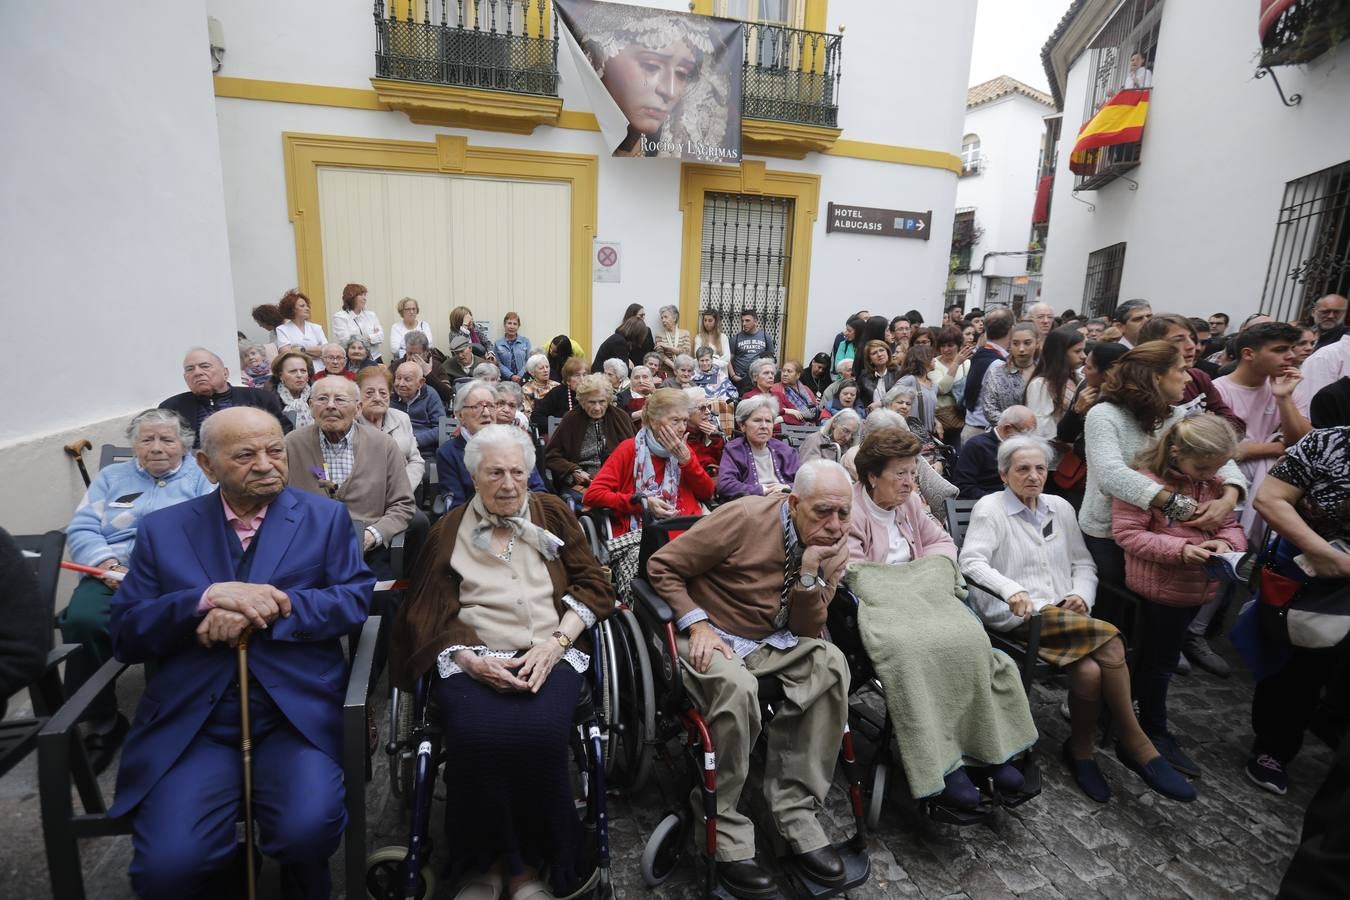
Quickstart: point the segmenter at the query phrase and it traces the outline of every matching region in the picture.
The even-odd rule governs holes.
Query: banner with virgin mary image
[[[741,159],[741,104],[745,29],[740,22],[698,15],[595,0],[555,0],[565,37],[608,146],[616,157],[669,157],[694,162],[740,163]]]

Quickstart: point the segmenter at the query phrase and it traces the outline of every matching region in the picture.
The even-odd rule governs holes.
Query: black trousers
[[[1085,544],[1096,565],[1099,585],[1113,585],[1123,589],[1125,584],[1125,568],[1123,551],[1114,540],[1083,534]],[[1128,634],[1125,621],[1125,611],[1118,597],[1113,593],[1100,592],[1093,609],[1093,617],[1106,621],[1114,625],[1124,633]]]
[[[1350,736],[1342,741],[1333,766],[1323,784],[1309,805],[1304,821],[1300,844],[1283,879],[1278,896],[1282,900],[1321,900],[1333,897],[1350,897]]]
[[[1257,684],[1252,702],[1252,725],[1255,733],[1254,752],[1268,754],[1286,764],[1297,755],[1303,743],[1305,730],[1309,727],[1321,702],[1323,689],[1339,667],[1345,648],[1339,647],[1331,650],[1313,650],[1294,648],[1285,667]]]

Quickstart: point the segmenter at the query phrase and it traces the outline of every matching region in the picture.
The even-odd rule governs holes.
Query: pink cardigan
[[[1184,522],[1169,522],[1156,507],[1145,510],[1115,498],[1112,510],[1112,531],[1116,541],[1124,551],[1127,587],[1149,600],[1171,606],[1203,605],[1217,594],[1217,583],[1207,576],[1202,566],[1182,563],[1182,551],[1185,546],[1213,539],[1223,540],[1236,551],[1246,550],[1246,538],[1235,513],[1231,513],[1217,532],[1204,532]],[[1181,489],[1183,493],[1201,503],[1221,496],[1224,486],[1222,479],[1216,478],[1206,482],[1193,482]],[[1162,479],[1145,469],[1140,473],[1158,483],[1164,483]]]
[[[917,490],[906,501],[895,509],[896,522],[901,535],[909,542],[914,560],[934,554],[944,555],[956,562],[957,556],[956,546],[950,535],[926,512]],[[888,546],[888,535],[885,527],[877,524],[862,508],[866,497],[862,483],[857,483],[853,489],[853,510],[850,516],[849,559],[872,562],[884,562]]]

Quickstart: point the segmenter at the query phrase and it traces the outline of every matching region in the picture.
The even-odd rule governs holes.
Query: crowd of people
[[[887,616],[923,619],[901,628],[878,613],[867,641],[890,702],[939,693],[964,730],[916,724],[895,736],[912,793],[957,810],[975,809],[986,781],[1011,797],[1024,783],[1019,761],[1037,736],[1021,682],[983,630],[1022,638],[1039,616],[1039,656],[1067,673],[1070,731],[1062,761],[1085,796],[1107,803],[1111,792],[1097,761],[1095,735],[1103,703],[1116,733],[1118,759],[1164,798],[1194,801],[1201,769],[1168,724],[1169,681],[1194,667],[1227,678],[1232,663],[1209,643],[1226,623],[1227,603],[1278,578],[1300,591],[1350,583],[1350,349],[1344,296],[1319,298],[1307,323],[1176,316],[1131,299],[1100,320],[1037,303],[1026,310],[948,308],[935,326],[921,316],[850,315],[830,346],[804,362],[783,358],[752,308],[727,329],[714,309],[686,330],[675,306],[661,307],[653,324],[635,303],[592,358],[567,334],[536,347],[507,312],[494,342],[464,306],[451,311],[443,352],[414,298],[403,298],[388,333],[367,306],[367,288],[347,284],[328,338],[299,290],[253,312],[269,340],[240,343],[238,382],[215,352],[193,347],[183,357],[185,390],[131,420],[132,460],[102,469],[68,526],[70,558],[103,573],[83,578],[59,622],[65,638],[88,649],[65,673],[72,692],[111,656],[160,664],[132,721],[109,690],[89,707],[83,743],[99,772],[124,748],[115,812],[134,814],[133,884],[142,896],[188,896],[229,863],[237,796],[205,783],[199,772],[228,769],[220,748],[237,744],[237,687],[222,648],[254,629],[262,725],[253,730],[260,758],[287,759],[254,789],[268,852],[313,896],[324,896],[325,866],[345,823],[338,752],[340,638],[369,613],[374,580],[394,577],[390,548],[418,514],[437,517],[403,600],[388,607],[390,681],[406,689],[428,674],[447,726],[447,749],[458,810],[448,818],[465,900],[551,897],[584,877],[564,739],[589,660],[588,628],[614,611],[614,586],[586,547],[576,519],[593,516],[616,550],[654,519],[705,516],[650,559],[650,580],[676,613],[685,682],[718,747],[718,861],[729,890],[752,897],[773,886],[737,802],[760,726],[756,677],[777,678],[789,699],[771,722],[765,789],[775,826],[813,879],[837,884],[844,869],[813,815],[827,789],[848,707],[849,667],[822,630],[841,585]],[[1350,722],[1343,653],[1272,640],[1258,603],[1242,607],[1233,640],[1257,677],[1247,778],[1279,795],[1308,729],[1336,745]],[[949,498],[975,501],[963,538],[946,519]]]

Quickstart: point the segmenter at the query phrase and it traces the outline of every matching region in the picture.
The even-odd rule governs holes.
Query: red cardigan
[[[583,495],[583,504],[588,507],[608,509],[611,513],[612,533],[616,537],[628,531],[630,515],[641,515],[642,506],[633,502],[635,491],[634,465],[635,459],[635,439],[631,438],[619,444],[606,460],[594,477]],[[709,500],[713,495],[716,485],[703,467],[698,455],[691,452],[689,462],[681,467],[677,515],[698,515],[702,512],[698,503]],[[666,460],[653,455],[653,468],[658,482],[663,478]]]

